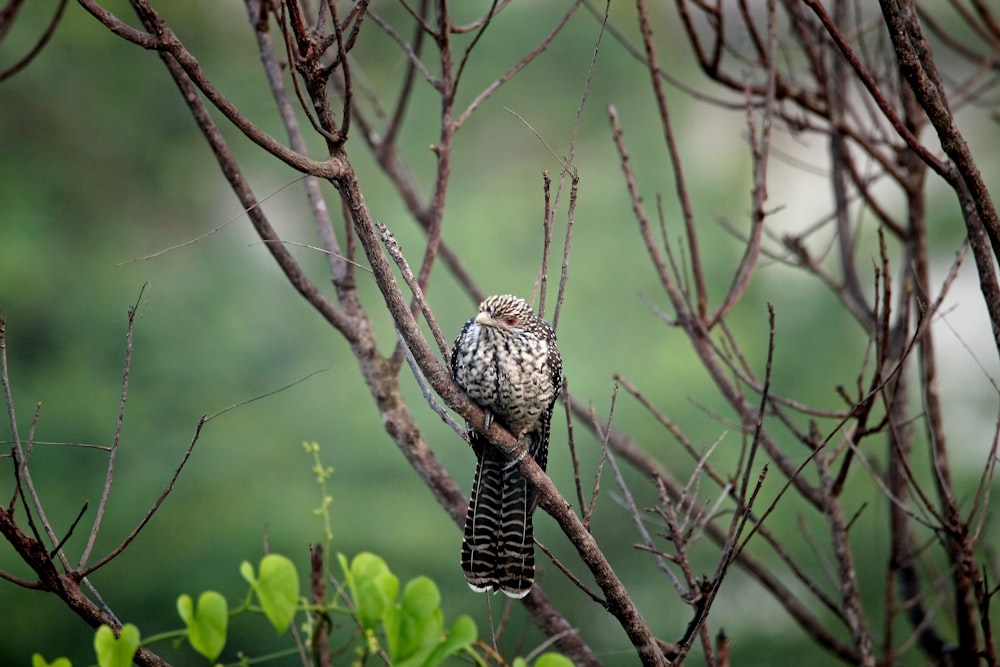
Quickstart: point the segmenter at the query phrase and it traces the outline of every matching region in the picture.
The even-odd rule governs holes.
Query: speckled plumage
[[[544,470],[546,465],[550,422],[554,403],[561,390],[561,360],[552,328],[534,313],[524,300],[510,294],[488,297],[480,305],[478,315],[467,322],[456,339],[451,358],[451,370],[456,381],[476,403],[514,435]],[[477,591],[500,590],[512,598],[524,597],[530,591],[534,577],[534,555],[532,515],[536,502],[535,488],[481,435],[471,431],[470,440],[477,455],[478,463],[467,516],[462,548],[462,566],[470,587]]]

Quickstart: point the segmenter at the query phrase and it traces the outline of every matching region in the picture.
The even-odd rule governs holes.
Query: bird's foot
[[[519,451],[515,457],[515,458],[508,462],[503,466],[503,470],[505,471],[517,466],[525,457],[529,453],[529,448],[523,445],[519,445]]]
[[[484,424],[482,430],[474,428],[472,424],[468,422],[466,422],[467,441],[473,436],[479,434],[484,435],[488,431],[494,420],[494,417],[492,413],[489,409],[483,408],[484,416]]]

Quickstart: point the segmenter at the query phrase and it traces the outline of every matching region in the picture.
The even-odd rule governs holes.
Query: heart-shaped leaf
[[[194,649],[210,661],[214,661],[221,653],[225,645],[228,621],[228,609],[225,597],[214,591],[205,591],[199,597],[196,611],[191,598],[185,594],[179,597],[177,603],[178,613],[187,627],[189,642]]]
[[[97,660],[100,667],[130,667],[134,657],[140,645],[140,632],[134,624],[126,624],[121,628],[118,638],[107,624],[100,626],[95,634],[94,644]]]
[[[245,561],[240,565],[240,573],[252,586],[265,614],[279,634],[287,630],[295,614],[299,597],[299,577],[294,564],[286,557],[276,554],[268,554],[260,561],[258,576],[255,576],[251,565]]]
[[[35,653],[32,657],[32,667],[72,667],[70,660],[64,657],[57,658],[51,663],[47,662],[41,654]]]

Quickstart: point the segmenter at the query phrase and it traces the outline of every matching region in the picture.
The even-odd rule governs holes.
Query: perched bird
[[[546,466],[550,423],[554,404],[562,388],[561,361],[553,329],[533,312],[526,301],[511,294],[487,297],[480,305],[478,314],[466,323],[456,339],[451,356],[451,368],[454,379],[487,414],[487,427],[492,419],[500,422],[544,470]],[[537,501],[535,488],[523,477],[516,464],[510,462],[480,434],[470,430],[470,441],[477,455],[478,462],[465,524],[461,561],[469,587],[478,592],[499,590],[512,598],[522,598],[530,591],[534,577],[534,553],[532,515]]]

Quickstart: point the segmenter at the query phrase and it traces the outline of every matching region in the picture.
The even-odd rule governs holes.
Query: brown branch
[[[575,221],[575,213],[578,194],[579,176],[575,171],[571,180],[570,197],[567,212],[567,222],[564,240],[560,279],[557,291],[557,299],[553,314],[552,322],[553,330],[557,330],[568,283],[570,250]]]
[[[917,151],[927,164],[940,173],[959,195],[963,216],[967,221],[974,216],[985,229],[993,251],[994,258],[1000,258],[1000,221],[991,196],[968,146],[952,114],[929,47],[924,38],[912,3],[901,0],[879,0],[896,53],[900,69],[938,135],[942,148],[954,164],[951,169],[941,170],[925,158],[923,152]],[[994,329],[1000,326],[1000,321],[993,319]],[[1000,343],[996,348],[1000,354]],[[962,196],[965,190],[969,196]]]
[[[551,199],[551,177],[547,169],[542,171],[542,186],[544,205],[542,219],[542,249],[541,258],[533,289],[530,303],[537,303],[536,311],[540,317],[544,317],[546,305],[548,266],[554,222],[554,210]]]
[[[23,533],[17,525],[12,512],[0,507],[0,533],[25,563],[29,565],[38,577],[38,582],[30,587],[53,593],[63,601],[69,609],[94,629],[105,624],[115,628],[119,627],[115,620],[104,612],[84,594],[79,585],[80,575],[76,573],[63,574],[58,572],[44,545]],[[134,658],[135,662],[143,667],[169,667],[168,663],[146,647],[140,647]]]
[[[827,490],[829,499],[824,514],[828,523],[838,567],[837,571],[842,603],[842,614],[850,630],[860,665],[867,667],[875,667],[876,663],[872,647],[872,640],[864,614],[861,598],[856,566],[851,550],[848,534],[848,525],[839,499],[832,494],[833,479],[830,474],[831,457],[829,451],[817,449],[816,466],[823,487]],[[822,439],[814,425],[813,433],[818,445]]]
[[[325,574],[323,555],[323,546],[314,544],[310,549],[310,565],[312,602],[316,609],[313,613],[315,619],[312,634],[312,640],[311,651],[317,667],[330,667],[332,663],[329,644],[329,633],[332,626],[332,622],[329,613],[322,610],[326,604],[325,585]]]

